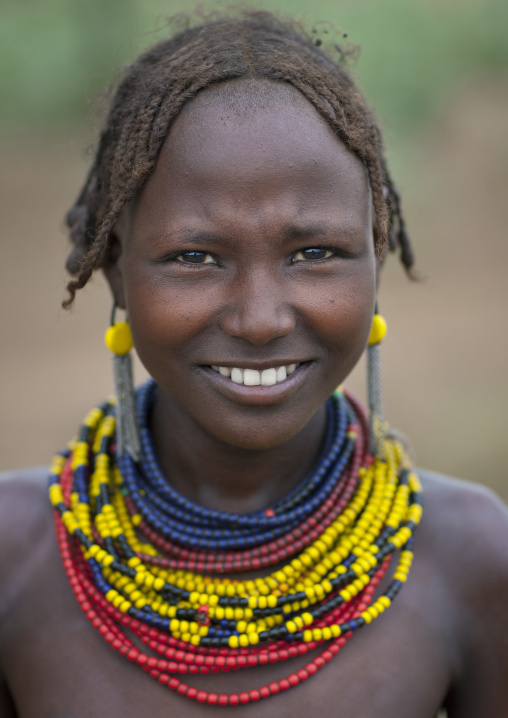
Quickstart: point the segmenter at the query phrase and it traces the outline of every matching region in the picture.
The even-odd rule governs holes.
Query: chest
[[[312,718],[316,715],[357,718],[434,718],[450,682],[450,671],[445,627],[441,622],[443,613],[434,602],[432,586],[422,584],[416,564],[412,577],[390,609],[378,620],[360,630],[322,670],[296,687],[263,701],[234,708],[211,707],[184,698],[156,681],[109,646],[82,614],[68,586],[57,555],[50,555],[31,578],[30,588],[12,611],[2,650],[2,660],[7,678],[20,718],[80,718],[103,715],[113,718],[138,718],[149,714],[153,718],[206,716],[260,716],[267,718]],[[184,676],[186,682],[198,688],[218,693],[242,692],[284,678],[306,665],[309,655],[266,666],[204,676]]]

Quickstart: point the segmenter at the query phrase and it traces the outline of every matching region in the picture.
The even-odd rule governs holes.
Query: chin
[[[210,435],[229,446],[250,451],[262,451],[279,446],[293,439],[308,423],[312,416],[302,417],[300,421],[295,421],[295,415],[275,419],[266,417],[267,412],[262,411],[256,419],[251,416],[244,421],[225,422],[221,423],[218,421],[209,426],[202,424],[203,427]]]

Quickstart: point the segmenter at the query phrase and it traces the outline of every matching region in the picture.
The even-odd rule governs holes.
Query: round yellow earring
[[[373,318],[372,326],[368,341],[368,345],[374,345],[379,343],[383,339],[386,334],[387,330],[387,324],[383,316],[376,313]]]
[[[105,342],[107,347],[115,354],[121,356],[127,354],[132,349],[133,345],[132,337],[130,327],[127,322],[116,322],[107,329],[105,336]]]

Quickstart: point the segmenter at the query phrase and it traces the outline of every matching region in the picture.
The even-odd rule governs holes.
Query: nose
[[[290,303],[287,288],[282,280],[271,275],[270,271],[258,270],[237,277],[228,302],[228,306],[221,320],[221,328],[228,335],[244,339],[253,345],[265,345],[274,339],[288,335],[294,330],[296,321],[295,312]]]

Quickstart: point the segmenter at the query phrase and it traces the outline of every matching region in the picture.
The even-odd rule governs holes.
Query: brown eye
[[[325,259],[331,257],[333,253],[329,249],[320,247],[314,247],[298,251],[293,257],[293,261],[299,262],[301,261],[318,260]]]
[[[180,254],[176,259],[178,262],[192,264],[204,264],[215,263],[213,257],[209,254],[205,252],[195,251],[188,251]]]

